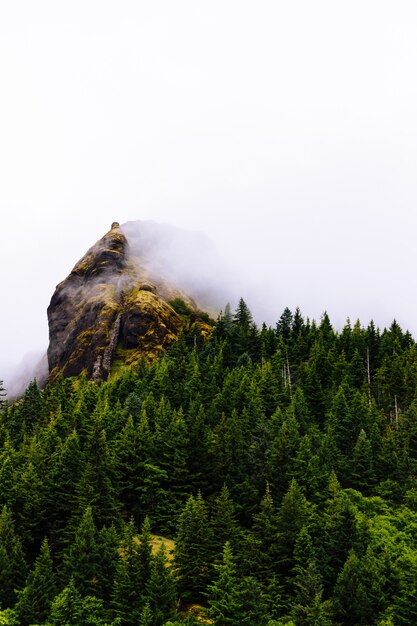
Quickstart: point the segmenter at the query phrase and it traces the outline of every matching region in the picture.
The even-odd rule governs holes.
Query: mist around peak
[[[139,220],[127,222],[120,227],[128,241],[130,258],[136,260],[148,273],[150,280],[160,278],[191,296],[195,301],[198,307],[216,316],[229,300],[236,301],[240,295],[241,280],[236,269],[230,266],[208,236],[201,232],[183,229],[164,223],[159,223],[152,221]]]

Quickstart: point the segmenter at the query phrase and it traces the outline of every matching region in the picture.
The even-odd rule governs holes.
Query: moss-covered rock
[[[69,276],[58,285],[48,308],[48,317],[50,341],[48,351],[50,380],[54,380],[57,375],[74,376],[85,370],[90,378],[101,381],[108,377],[115,356],[125,364],[132,364],[144,356],[152,359],[177,338],[187,320],[171,306],[170,302],[183,302],[186,309],[192,313],[193,321],[200,319],[193,299],[158,277],[148,275],[147,270],[138,259],[131,255],[128,242],[116,221],[109,232],[93,246],[75,266]]]

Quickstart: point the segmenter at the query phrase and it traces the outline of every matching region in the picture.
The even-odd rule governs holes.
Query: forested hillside
[[[153,626],[200,623],[229,626],[413,625],[417,621],[417,345],[395,322],[381,333],[374,325],[346,324],[341,333],[334,330],[326,313],[318,324],[286,309],[274,328],[256,326],[243,299],[232,315],[227,306],[207,339],[200,336],[197,327],[190,325],[157,361],[111,372],[109,380],[99,385],[84,377],[60,379],[41,391],[33,381],[21,400],[0,410],[0,624],[70,626]]]

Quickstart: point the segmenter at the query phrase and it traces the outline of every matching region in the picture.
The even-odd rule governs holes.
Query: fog
[[[382,328],[394,319],[417,335],[417,312],[415,247],[417,191],[417,83],[414,76],[417,63],[417,8],[412,0],[336,3],[329,0],[282,2],[215,1],[206,4],[183,0],[151,2],[79,0],[66,4],[45,0],[18,0],[0,4],[0,113],[0,180],[2,299],[0,310],[0,378],[11,386],[11,372],[31,352],[44,353],[48,342],[46,310],[55,287],[87,250],[116,221],[148,220],[199,233],[211,244],[199,244],[188,262],[184,243],[170,265],[185,281],[188,266],[194,270],[205,257],[200,288],[200,297],[214,298],[212,289],[217,288],[220,299],[233,301],[242,293],[257,318],[273,324],[286,305],[316,319],[327,309],[336,328],[359,317],[365,326],[371,318]]]
[[[238,290],[244,288],[238,270],[230,260],[226,260],[210,239],[202,232],[188,230],[152,221],[137,220],[128,222],[120,226],[129,243],[129,256],[134,258],[138,265],[145,268],[151,280],[163,279],[170,285],[176,287],[193,298],[198,307],[209,312],[216,317],[229,300],[236,300],[242,293]],[[254,286],[247,284],[244,289],[254,291]]]

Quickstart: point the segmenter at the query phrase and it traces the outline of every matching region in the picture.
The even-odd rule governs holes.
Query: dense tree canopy
[[[207,338],[192,327],[157,360],[114,371],[107,382],[98,385],[83,378],[58,380],[41,391],[34,380],[21,399],[8,406],[0,393],[0,624],[107,624],[156,626],[205,622],[217,625],[399,625],[416,623],[417,533],[417,344],[396,322],[381,332],[371,322],[366,328],[349,322],[337,333],[326,313],[317,324],[286,308],[274,327],[257,327],[245,302],[241,299],[234,314],[228,306]]]

